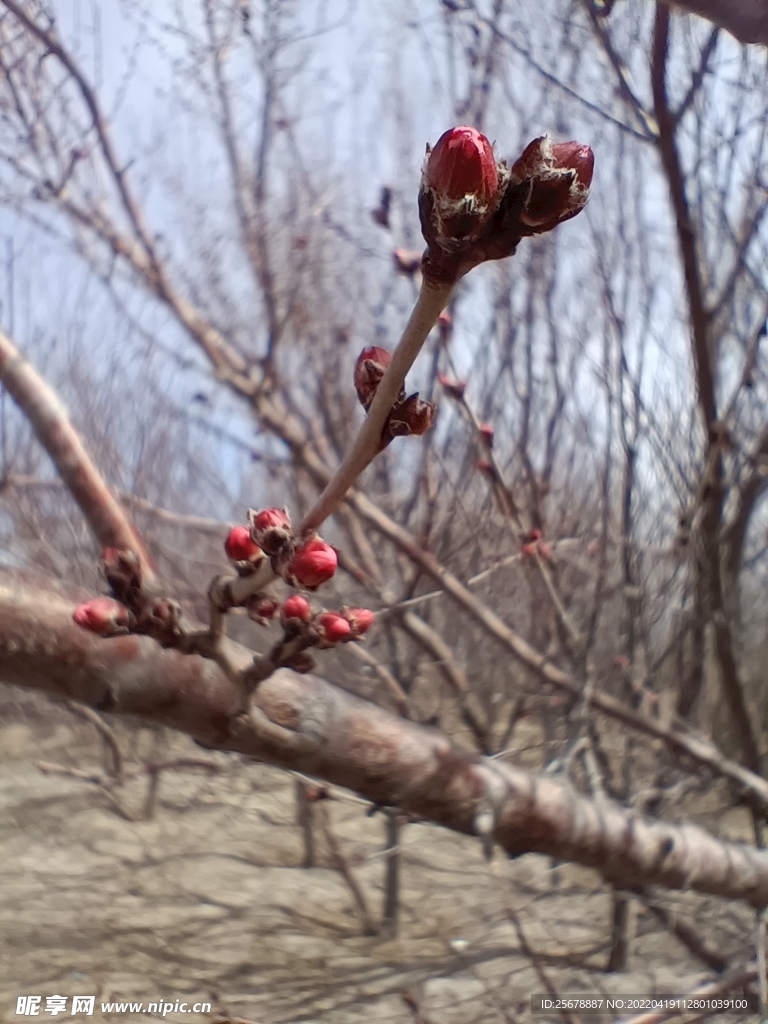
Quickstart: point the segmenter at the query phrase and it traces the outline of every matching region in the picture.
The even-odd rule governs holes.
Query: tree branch
[[[459,752],[440,732],[418,726],[337,688],[317,676],[278,670],[257,689],[247,712],[243,710],[241,691],[211,661],[160,648],[151,638],[132,636],[103,640],[72,623],[73,602],[53,591],[33,589],[7,574],[0,579],[0,679],[80,702],[101,711],[134,716],[184,731],[205,747],[234,751],[280,767],[299,771],[354,791],[377,804],[395,805],[411,815],[465,834],[475,834],[478,809],[493,808],[493,840],[512,856],[533,851],[593,867],[614,885],[631,888],[651,884],[745,900],[758,908],[768,904],[768,853],[747,846],[721,842],[695,826],[651,822],[608,802],[597,804],[577,796],[549,778],[535,777],[502,763]]]
[[[134,551],[140,559],[143,579],[150,586],[156,582],[155,564],[143,540],[87,453],[77,432],[71,424],[67,411],[54,391],[19,352],[7,336],[0,332],[0,379],[28,419],[38,439],[48,452],[57,470],[81,509],[101,546]]]
[[[764,0],[663,0],[670,6],[688,14],[694,14],[706,19],[729,32],[741,43],[759,43],[768,46],[768,2]]]

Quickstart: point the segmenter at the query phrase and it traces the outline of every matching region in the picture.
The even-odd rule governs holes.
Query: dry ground
[[[39,759],[83,769],[101,769],[105,755],[94,729],[61,709],[43,710],[16,698],[0,707],[0,1008],[3,1021],[31,1020],[15,1015],[17,995],[96,994],[95,1020],[134,1021],[157,1019],[154,1015],[100,1013],[102,1000],[211,1000],[214,1010],[265,1022],[413,1024],[414,1018],[402,998],[405,989],[416,993],[431,1024],[495,1024],[530,1019],[529,996],[545,985],[522,948],[509,911],[518,913],[526,941],[538,955],[538,967],[561,992],[643,993],[686,990],[711,975],[655,918],[639,908],[629,976],[604,974],[612,897],[594,873],[529,855],[510,862],[499,854],[486,866],[478,842],[423,824],[404,829],[400,934],[396,940],[362,935],[350,891],[318,839],[321,867],[302,869],[302,836],[295,823],[294,782],[286,773],[226,755],[213,755],[221,770],[213,775],[191,770],[163,774],[152,820],[126,821],[96,787],[84,781],[40,772]],[[331,803],[334,829],[378,918],[382,899],[384,823],[348,793]],[[749,948],[754,920],[744,907],[684,896],[673,901],[717,951],[736,955]],[[127,762],[161,756],[212,757],[182,737],[119,725]],[[140,816],[148,779],[128,782],[119,793],[126,808]],[[166,1020],[194,1022],[213,1016],[169,1015]],[[726,827],[741,830],[743,822],[732,814]]]

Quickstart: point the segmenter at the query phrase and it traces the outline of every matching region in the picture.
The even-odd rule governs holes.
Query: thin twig
[[[387,419],[399,393],[406,375],[416,358],[439,315],[448,303],[453,289],[453,285],[439,285],[424,280],[416,304],[377,390],[366,419],[345,459],[301,524],[299,533],[305,533],[318,529],[335,510],[357,478],[381,450],[382,435]]]

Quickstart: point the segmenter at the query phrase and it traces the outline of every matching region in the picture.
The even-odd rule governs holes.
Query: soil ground
[[[20,995],[95,995],[94,1015],[40,1014],[38,1020],[145,1021],[163,1019],[157,1013],[103,1012],[101,1002],[211,1001],[211,1013],[168,1013],[166,1021],[210,1021],[217,1012],[267,1024],[369,1024],[415,1024],[403,993],[412,993],[429,1024],[487,1024],[563,1018],[530,1014],[530,996],[551,984],[561,992],[636,994],[686,991],[713,975],[651,914],[636,905],[628,974],[605,974],[613,896],[594,872],[529,854],[511,862],[498,852],[488,866],[477,842],[428,825],[410,824],[402,832],[401,900],[398,938],[363,935],[352,894],[318,834],[318,867],[303,869],[304,843],[296,822],[295,781],[286,773],[229,755],[204,753],[182,736],[119,724],[117,728],[129,768],[148,759],[190,757],[216,761],[215,774],[191,768],[162,774],[151,819],[128,821],[99,788],[85,780],[41,771],[39,761],[90,771],[103,771],[105,751],[93,727],[56,708],[31,714],[22,699],[20,714],[0,714],[0,1014],[4,1022],[28,1019],[15,1013]],[[351,794],[339,792],[329,806],[333,830],[377,921],[382,913],[384,819]],[[754,935],[754,916],[743,906],[684,895],[668,899],[717,951],[735,957],[747,951]],[[117,791],[124,812],[142,818],[149,779],[141,775]],[[522,951],[515,914],[536,962]],[[738,816],[721,826],[739,833],[745,824]]]

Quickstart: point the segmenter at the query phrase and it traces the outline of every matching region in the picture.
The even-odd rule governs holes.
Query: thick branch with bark
[[[669,6],[689,14],[695,14],[710,21],[729,32],[741,43],[759,43],[768,46],[768,0],[665,0]]]
[[[440,733],[399,718],[314,676],[279,670],[261,684],[244,710],[241,692],[212,661],[160,648],[150,637],[126,636],[105,640],[73,625],[73,603],[59,593],[33,588],[7,575],[0,586],[0,679],[115,714],[132,715],[186,732],[203,746],[238,752],[271,764],[303,772],[353,790],[376,803],[397,806],[410,815],[467,834],[475,834],[482,819],[493,818],[493,840],[512,856],[534,851],[594,867],[614,885],[631,888],[651,884],[710,893],[763,906],[768,904],[768,853],[745,846],[720,842],[695,826],[651,822],[612,804],[587,801],[548,778],[535,777],[500,762],[461,753]]]

